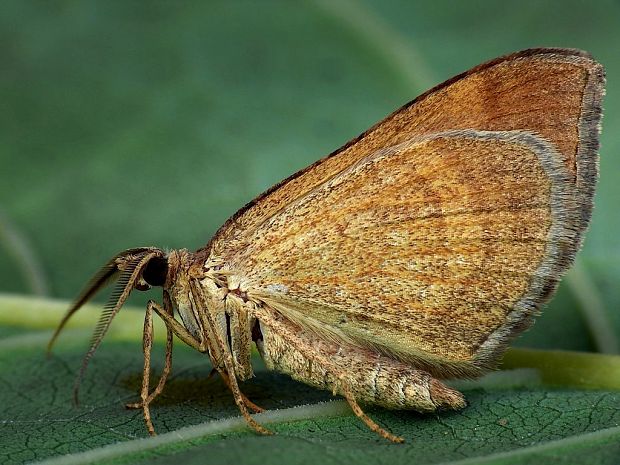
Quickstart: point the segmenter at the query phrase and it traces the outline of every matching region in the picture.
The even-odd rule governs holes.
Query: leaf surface
[[[460,382],[470,405],[460,412],[444,412],[434,415],[369,408],[368,412],[382,425],[407,439],[404,445],[389,444],[367,429],[341,400],[333,401],[331,394],[294,382],[285,376],[265,370],[259,359],[255,359],[256,377],[242,385],[243,392],[268,412],[257,417],[278,433],[272,437],[259,437],[249,430],[240,417],[229,392],[219,377],[209,377],[210,365],[207,358],[178,343],[174,353],[173,375],[161,396],[151,406],[158,437],[149,439],[140,411],[124,409],[123,404],[135,401],[141,385],[142,357],[140,340],[128,336],[127,328],[139,335],[140,315],[130,310],[114,324],[126,326],[121,330],[112,331],[93,360],[80,391],[81,405],[72,406],[72,385],[88,341],[89,332],[79,328],[89,320],[96,322],[97,310],[87,307],[81,318],[61,339],[51,358],[44,357],[45,345],[52,331],[32,328],[28,322],[18,326],[11,307],[17,305],[26,310],[34,305],[51,321],[64,305],[35,299],[3,297],[0,301],[0,322],[12,320],[12,326],[5,326],[0,341],[1,400],[0,405],[0,463],[19,463],[49,460],[53,463],[197,463],[209,456],[209,463],[268,463],[278,456],[288,463],[311,463],[321,456],[328,462],[390,463],[413,460],[419,463],[449,463],[474,457],[494,463],[524,463],[550,456],[589,457],[590,463],[609,464],[620,438],[620,375],[620,357],[546,352],[514,351],[507,365],[534,366],[544,371],[521,370],[500,372],[476,382]],[[159,373],[163,364],[163,343],[156,342],[153,375]],[[548,379],[543,376],[547,364],[564,366],[563,374],[551,371]],[[611,376],[594,376],[602,366]],[[593,374],[590,384],[584,379],[589,371]]]

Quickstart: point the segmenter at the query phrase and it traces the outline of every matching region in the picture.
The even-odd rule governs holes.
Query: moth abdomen
[[[260,352],[268,368],[287,374],[299,381],[343,395],[345,383],[360,402],[378,405],[390,409],[414,410],[420,412],[431,412],[441,409],[456,409],[466,406],[463,396],[458,392],[446,386],[427,372],[386,356],[365,349],[350,347],[325,340],[308,331],[299,330],[282,318],[278,318],[266,324],[259,319],[263,339],[258,344]],[[306,353],[316,354],[309,358]],[[321,358],[315,355],[322,354]]]

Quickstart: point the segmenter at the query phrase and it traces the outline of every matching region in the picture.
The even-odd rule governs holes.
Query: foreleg
[[[199,316],[206,331],[213,335],[211,350],[212,355],[222,362],[224,366],[216,366],[222,377],[226,376],[235,401],[242,415],[248,424],[256,431],[264,435],[272,434],[272,432],[254,420],[249,413],[244,401],[244,397],[239,388],[235,374],[234,367],[234,362],[224,340],[223,336],[220,332],[210,312],[211,307],[215,307],[216,303],[207,301],[203,292],[199,281],[191,281],[190,285]]]
[[[142,382],[142,386],[140,395],[141,401],[137,403],[125,405],[129,408],[142,408],[145,421],[149,434],[153,436],[156,435],[151,418],[149,406],[149,397],[148,393],[149,389],[150,368],[151,350],[152,348],[153,332],[152,307],[149,302],[145,315],[143,335],[143,344],[144,362]]]
[[[172,364],[173,332],[168,326],[166,328],[167,334],[165,358],[165,362],[163,370],[157,386],[153,392],[147,397],[147,403],[149,404],[162,392],[171,370]],[[164,310],[173,317],[173,307],[168,293],[165,290],[163,294]],[[138,408],[142,408],[142,402],[127,404],[126,407],[131,409]],[[153,305],[149,305],[150,309],[148,307],[146,311],[152,313]]]

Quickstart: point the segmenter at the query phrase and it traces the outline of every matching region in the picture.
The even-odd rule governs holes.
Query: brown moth
[[[92,280],[60,323],[49,347],[70,317],[104,285],[117,280],[117,287],[103,312],[80,372],[79,380],[112,321],[133,289],[163,288],[163,303],[148,302],[144,328],[144,370],[140,402],[129,406],[142,409],[149,433],[155,434],[148,405],[162,391],[171,367],[173,335],[206,355],[228,385],[243,416],[258,433],[270,433],[248,414],[262,410],[243,395],[237,382],[252,377],[251,349],[254,342],[267,366],[306,383],[344,396],[357,416],[381,436],[395,442],[403,441],[366,417],[357,402],[427,412],[465,407],[464,396],[441,381],[448,378],[475,377],[495,367],[509,342],[529,326],[542,304],[549,299],[579,248],[590,219],[596,180],[604,69],[585,52],[566,49],[531,49],[494,59],[440,84],[401,108],[341,148],[269,189],[232,216],[204,247],[194,252],[146,247],[126,250],[113,257]],[[149,392],[153,311],[167,326],[166,361],[158,386]]]

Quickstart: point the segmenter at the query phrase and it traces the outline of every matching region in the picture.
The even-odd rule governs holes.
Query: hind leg
[[[171,371],[172,363],[173,333],[170,328],[167,327],[167,336],[165,354],[165,362],[163,370],[158,383],[154,391],[148,396],[147,401],[149,404],[162,392],[169,375]],[[164,291],[164,308],[166,312],[173,316],[173,308],[168,293]],[[142,402],[128,403],[125,407],[129,409],[133,409],[142,408]],[[145,331],[147,330],[145,320]],[[147,308],[147,312],[152,311]],[[150,348],[148,348],[149,354],[150,352]],[[144,348],[145,352],[148,349]]]
[[[145,422],[148,431],[151,436],[156,435],[151,418],[149,406],[149,392],[150,364],[153,334],[152,307],[149,302],[145,316],[143,338],[144,365],[143,369],[142,386],[140,396],[140,402],[125,405],[128,408],[142,408]]]
[[[394,435],[379,426],[366,415],[356,402],[360,401],[393,409],[407,409],[422,412],[431,412],[445,408],[457,409],[465,406],[464,398],[460,393],[446,386],[426,372],[404,363],[368,350],[336,343],[305,331],[274,312],[256,307],[256,314],[259,320],[263,339],[257,344],[268,368],[288,374],[295,379],[310,385],[329,390],[342,395],[346,398],[355,414],[379,435],[394,442],[402,442],[402,438]]]

